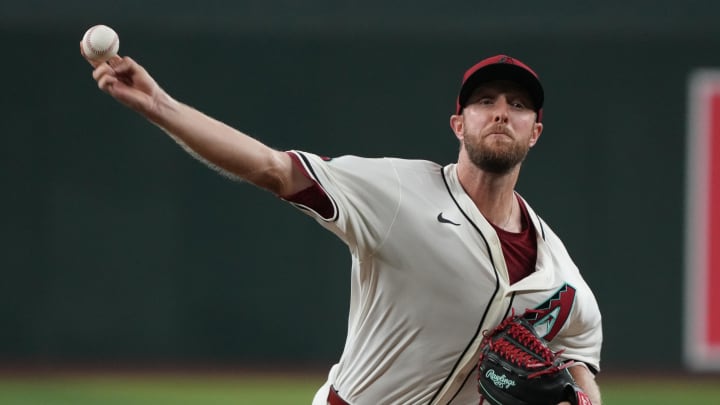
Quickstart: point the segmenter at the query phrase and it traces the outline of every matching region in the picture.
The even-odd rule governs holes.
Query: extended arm
[[[165,131],[189,152],[212,167],[245,180],[281,196],[289,196],[312,185],[312,181],[305,177],[286,153],[272,149],[253,138],[170,97],[140,65],[130,58],[115,56],[106,63],[95,64],[91,62],[94,67],[93,77],[97,82],[99,88],[109,94],[121,103],[134,110]]]

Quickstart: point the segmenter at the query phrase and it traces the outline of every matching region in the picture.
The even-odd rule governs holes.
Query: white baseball
[[[117,54],[119,47],[119,38],[116,32],[111,28],[105,25],[95,25],[86,31],[81,42],[84,54],[89,59],[96,62],[103,62],[109,59],[113,56]]]

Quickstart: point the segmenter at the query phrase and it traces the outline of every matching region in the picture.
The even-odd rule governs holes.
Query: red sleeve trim
[[[330,198],[316,180],[309,173],[296,154],[291,152],[287,152],[296,167],[302,172],[304,176],[313,181],[313,185],[294,194],[282,198],[293,203],[301,205],[313,210],[324,218],[331,218],[335,215],[334,207]]]
[[[299,169],[300,169],[304,176],[314,181],[316,180],[308,173],[308,172],[305,167],[300,160],[300,158],[294,153],[290,152],[286,152],[286,154],[290,157],[293,162],[294,165]]]

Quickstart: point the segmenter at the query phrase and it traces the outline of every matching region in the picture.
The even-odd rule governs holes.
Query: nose
[[[494,121],[498,123],[508,123],[508,117],[509,105],[505,97],[500,97],[495,104],[494,115]]]

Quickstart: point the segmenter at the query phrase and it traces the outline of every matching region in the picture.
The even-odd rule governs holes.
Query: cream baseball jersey
[[[564,350],[563,357],[583,362],[596,371],[599,367],[602,336],[600,312],[595,298],[560,240],[546,224],[525,204],[537,234],[537,258],[535,272],[511,285],[498,236],[460,185],[454,163],[444,167],[428,161],[344,156],[328,160],[310,153],[291,151],[293,158],[322,189],[330,200],[331,209],[318,212],[315,208],[293,203],[345,242],[352,256],[350,302],[347,337],[341,358],[331,369],[326,383],[317,393],[312,405],[325,405],[330,384],[351,405],[399,404],[478,404],[476,364],[483,331],[492,329],[514,309],[519,314],[531,308],[534,326],[550,343],[552,350]]]

